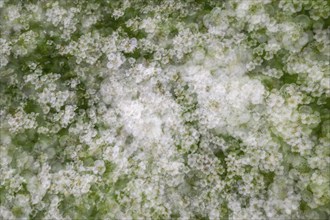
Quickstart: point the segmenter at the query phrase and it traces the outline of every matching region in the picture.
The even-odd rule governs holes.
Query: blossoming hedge
[[[0,0],[0,135],[0,219],[238,219],[275,219],[330,219],[330,73],[329,69],[330,43],[330,2],[325,0],[73,0]]]

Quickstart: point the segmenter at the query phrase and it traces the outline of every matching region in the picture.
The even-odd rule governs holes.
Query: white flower
[[[94,174],[100,174],[102,175],[105,171],[105,164],[103,160],[96,160],[94,163],[94,165],[93,170]]]

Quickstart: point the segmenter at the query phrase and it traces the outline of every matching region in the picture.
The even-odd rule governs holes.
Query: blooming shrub
[[[0,133],[0,219],[238,219],[330,219],[330,214],[330,37],[330,5],[328,0],[148,0],[87,0],[81,1],[47,0],[0,0],[0,114],[1,118]]]

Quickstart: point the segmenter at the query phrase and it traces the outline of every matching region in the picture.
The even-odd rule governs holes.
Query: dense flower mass
[[[0,0],[0,196],[0,219],[182,219],[285,220],[289,219],[326,220],[330,218],[330,6],[329,0],[71,0]]]

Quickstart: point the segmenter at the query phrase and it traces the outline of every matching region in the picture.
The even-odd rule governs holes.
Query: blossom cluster
[[[160,1],[128,0],[36,1],[0,0],[0,219],[211,219],[255,220],[264,219],[329,219],[330,214],[330,5],[328,0],[168,0]]]

